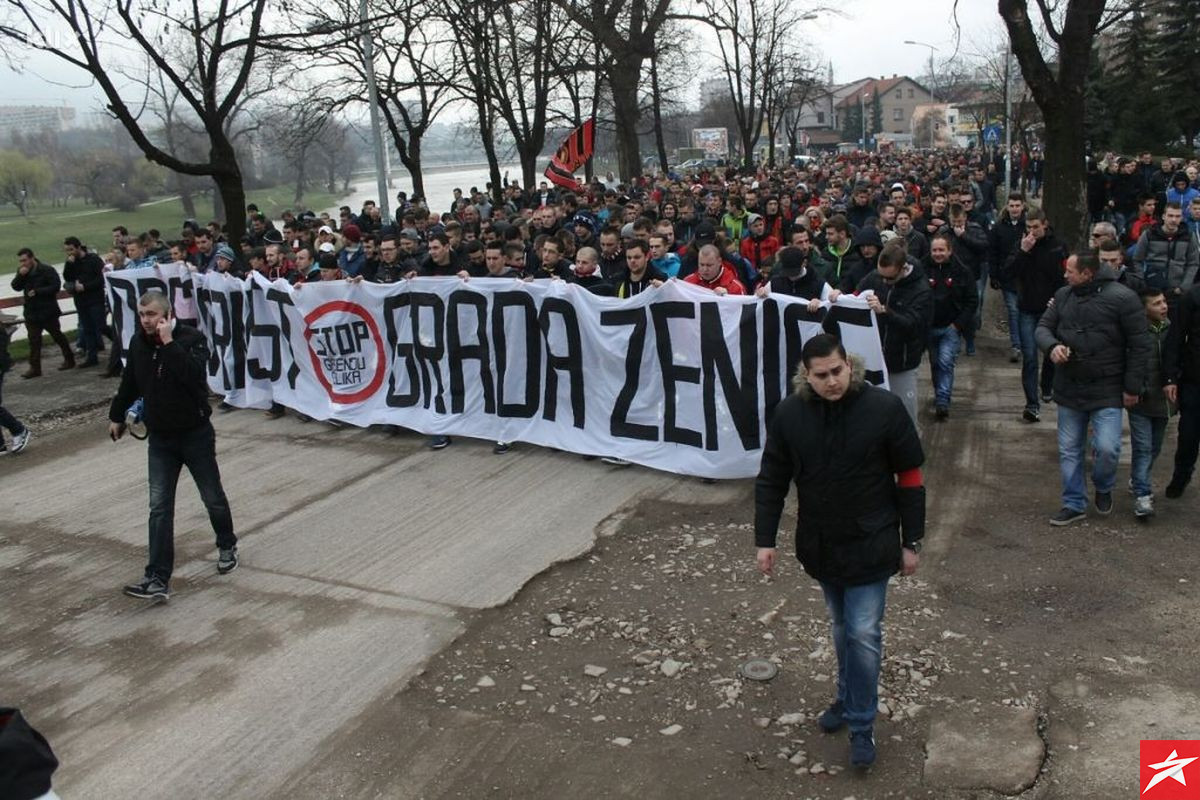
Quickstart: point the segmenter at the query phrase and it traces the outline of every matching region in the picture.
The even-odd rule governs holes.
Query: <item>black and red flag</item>
[[[594,151],[594,119],[589,119],[569,134],[551,160],[544,174],[555,185],[573,191],[582,191],[583,187],[574,179],[574,172],[587,163]]]

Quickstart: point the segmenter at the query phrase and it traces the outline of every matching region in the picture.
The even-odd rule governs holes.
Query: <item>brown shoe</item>
[[[76,365],[74,360],[64,362],[58,367],[58,371],[63,371],[73,369]]]
[[[41,373],[40,369],[30,369],[26,371],[20,376],[24,379],[29,379],[34,378],[41,377],[42,373]]]

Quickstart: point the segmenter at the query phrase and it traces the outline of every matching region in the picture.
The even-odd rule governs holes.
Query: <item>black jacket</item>
[[[965,266],[953,258],[944,264],[939,264],[928,257],[921,263],[933,295],[932,327],[939,328],[954,325],[961,331],[971,330],[978,301],[978,296],[973,277]]]
[[[1026,223],[1024,213],[1013,223],[1005,211],[1003,217],[999,218],[989,232],[989,261],[992,266],[991,274],[994,282],[1002,288],[1011,290],[1015,288],[1012,277],[1005,267],[1010,257],[1026,233]]]
[[[21,292],[24,297],[24,318],[28,321],[36,324],[59,317],[61,313],[58,303],[57,295],[61,288],[61,282],[56,268],[36,260],[34,267],[25,275],[18,274],[12,279],[11,288]],[[32,297],[24,295],[29,290],[34,290],[36,294]]]
[[[64,265],[63,278],[66,291],[73,295],[76,307],[90,307],[104,304],[104,263],[97,254],[87,250],[81,257],[67,261]],[[82,284],[82,291],[76,291],[75,282]]]
[[[911,228],[907,234],[896,234],[905,240],[907,247],[907,252],[909,256],[919,261],[923,260],[929,253],[929,241],[925,234],[915,228]]]
[[[190,430],[207,422],[211,412],[206,381],[209,352],[204,335],[196,328],[175,324],[172,343],[161,345],[153,342],[139,329],[131,339],[119,389],[110,406],[109,419],[113,422],[124,422],[126,411],[140,395],[145,401],[145,425],[150,432],[167,434]]]
[[[974,279],[977,280],[984,275],[988,261],[989,247],[988,235],[982,226],[972,222],[968,222],[962,236],[958,236],[950,225],[943,226],[938,232],[950,236],[953,242],[952,254],[954,260],[959,262],[969,269]]]
[[[1021,249],[1019,241],[1009,256],[1003,273],[1015,288],[1018,294],[1018,308],[1021,312],[1040,315],[1044,312],[1049,301],[1064,283],[1063,270],[1068,255],[1065,246],[1049,231],[1038,241],[1028,253]]]
[[[799,391],[780,402],[771,418],[756,484],[755,542],[758,547],[774,547],[782,511],[791,483],[797,487],[798,511],[795,538],[797,556],[806,572],[817,580],[842,585],[858,585],[880,581],[895,573],[901,564],[901,545],[922,539],[925,521],[925,488],[897,489],[895,474],[920,467],[925,458],[914,426],[898,397],[855,378],[848,393],[838,402],[827,402],[815,394],[798,373],[796,381]]]
[[[1071,349],[1070,359],[1064,364],[1056,365],[1054,372],[1054,399],[1056,403],[1076,410],[1085,411],[1123,406],[1122,392],[1139,396],[1145,387],[1147,366],[1153,354],[1153,345],[1142,303],[1136,294],[1116,281],[1115,273],[1108,266],[1101,266],[1093,280],[1079,287],[1064,286],[1054,294],[1054,304],[1047,308],[1038,325],[1036,335],[1038,347],[1047,353],[1061,343]]]
[[[1200,284],[1197,284],[1183,294],[1177,310],[1177,317],[1171,324],[1164,353],[1164,377],[1167,384],[1186,383],[1193,386],[1200,386]]]
[[[809,265],[802,276],[794,279],[781,274],[772,275],[768,284],[770,293],[798,297],[809,300],[822,298],[823,286],[827,285],[822,275]]]
[[[871,272],[858,284],[857,293],[872,289],[888,311],[876,316],[879,327],[881,344],[886,365],[890,372],[900,372],[918,368],[927,345],[927,339],[933,312],[933,300],[932,291],[921,267],[915,265],[909,273],[892,284],[886,283],[876,270]]]

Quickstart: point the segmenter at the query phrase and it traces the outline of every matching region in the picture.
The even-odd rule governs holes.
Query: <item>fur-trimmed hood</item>
[[[852,371],[849,388],[846,395],[861,391],[865,385],[865,363],[861,356],[849,352],[848,357]],[[800,396],[803,400],[808,401],[818,397],[806,379],[806,370],[802,366],[798,369],[792,379],[793,391]]]

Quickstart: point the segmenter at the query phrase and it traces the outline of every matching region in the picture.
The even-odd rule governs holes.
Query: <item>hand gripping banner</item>
[[[169,292],[175,308],[194,309],[210,347],[209,386],[234,406],[266,408],[273,400],[317,419],[334,419],[355,425],[394,424],[429,434],[463,435],[495,441],[528,442],[589,455],[614,456],[659,469],[711,478],[749,477],[757,473],[767,417],[786,394],[804,341],[823,330],[838,331],[848,351],[864,359],[868,380],[881,385],[887,380],[875,318],[862,299],[844,296],[810,314],[804,300],[788,297],[718,297],[705,289],[674,280],[629,299],[597,297],[568,282],[478,278],[421,278],[390,285],[333,281],[294,287],[255,274],[245,279],[189,272],[183,264],[108,273],[108,291],[119,340],[125,344],[137,331],[137,298],[150,287]]]

